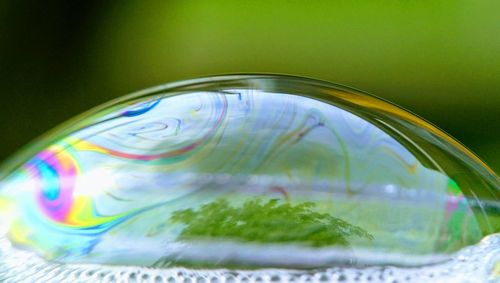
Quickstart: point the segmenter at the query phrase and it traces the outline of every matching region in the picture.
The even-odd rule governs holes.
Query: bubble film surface
[[[86,271],[92,270],[93,281],[142,280],[127,277],[130,270],[140,270],[134,276],[146,274],[147,280],[169,280],[180,274],[197,274],[207,279],[226,276],[262,276],[299,279],[303,276],[325,281],[356,281],[356,277],[391,282],[386,278],[409,278],[405,281],[421,280],[418,270],[429,270],[449,281],[464,276],[465,269],[454,268],[464,261],[478,268],[467,271],[472,279],[497,281],[500,271],[498,233],[500,229],[499,178],[468,150],[428,123],[386,102],[347,88],[322,82],[291,77],[265,76],[227,76],[171,84],[131,95],[76,118],[36,142],[4,165],[0,185],[0,280],[22,281],[34,274],[56,281],[57,276],[71,273],[75,280],[90,280]],[[22,266],[22,257],[30,258],[31,265]]]

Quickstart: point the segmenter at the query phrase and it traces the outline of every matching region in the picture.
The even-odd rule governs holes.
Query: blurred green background
[[[249,72],[280,73],[312,77],[351,86],[387,99],[414,112],[442,128],[474,151],[496,171],[500,173],[500,1],[362,0],[301,1],[297,0],[237,1],[47,1],[5,0],[0,2],[0,71],[1,95],[0,128],[2,132],[0,143],[0,161],[37,136],[80,112],[127,93],[171,81],[215,74]]]

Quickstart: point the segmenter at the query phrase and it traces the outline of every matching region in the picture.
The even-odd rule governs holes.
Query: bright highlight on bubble
[[[479,282],[500,280],[498,269],[500,262],[500,223],[499,178],[475,156],[460,144],[433,126],[393,105],[357,91],[325,82],[286,76],[254,75],[250,76],[223,76],[170,84],[130,95],[85,114],[67,123],[16,155],[2,167],[0,189],[0,281],[15,282],[36,278],[41,281],[161,282],[199,280],[208,282],[287,281],[378,282],[438,280],[442,282]]]

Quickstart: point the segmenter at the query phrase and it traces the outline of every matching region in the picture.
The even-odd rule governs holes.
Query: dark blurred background
[[[137,90],[171,81],[215,74],[249,72],[283,73],[317,78],[351,86],[387,99],[406,108],[439,126],[473,150],[495,170],[500,173],[500,1],[368,0],[301,1],[297,0],[228,1],[62,1],[4,0],[0,3],[0,78],[1,89],[0,106],[0,161],[34,138],[74,115],[111,99]]]

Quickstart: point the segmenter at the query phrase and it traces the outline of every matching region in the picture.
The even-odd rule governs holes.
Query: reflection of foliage
[[[280,203],[276,200],[270,200],[266,203],[259,199],[247,201],[240,207],[232,207],[225,199],[219,199],[213,202],[204,205],[196,211],[189,209],[174,212],[171,219],[175,223],[182,223],[186,225],[178,238],[183,239],[192,239],[201,237],[224,238],[231,238],[244,241],[268,243],[300,242],[317,247],[329,245],[335,245],[348,246],[349,244],[346,238],[350,235],[370,239],[374,239],[371,235],[362,229],[330,215],[312,211],[314,203],[308,202],[294,205],[287,203]]]

